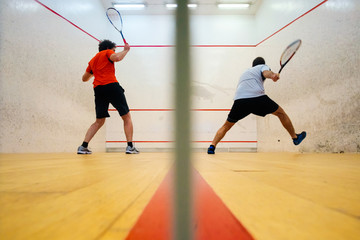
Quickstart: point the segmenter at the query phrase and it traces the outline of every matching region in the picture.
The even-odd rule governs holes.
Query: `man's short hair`
[[[114,49],[112,48],[116,47],[116,44],[113,42],[109,40],[102,40],[99,44],[99,52],[105,50],[110,49]]]
[[[264,58],[260,57],[258,57],[254,59],[252,65],[253,67],[258,65],[265,64],[265,62]]]

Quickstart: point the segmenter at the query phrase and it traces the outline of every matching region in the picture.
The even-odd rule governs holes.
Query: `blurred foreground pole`
[[[193,240],[191,226],[192,216],[191,185],[191,173],[190,169],[191,159],[190,132],[190,102],[191,98],[190,79],[189,35],[189,21],[187,4],[187,0],[178,0],[177,2],[178,6],[176,12],[176,71],[175,94],[175,101],[176,107],[175,116],[176,140],[175,151],[175,196],[174,200],[175,212],[173,239],[178,240]]]

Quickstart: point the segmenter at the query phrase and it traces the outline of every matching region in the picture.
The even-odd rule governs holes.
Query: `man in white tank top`
[[[279,74],[272,72],[269,67],[265,64],[265,60],[261,57],[257,57],[253,62],[253,67],[247,70],[241,75],[235,94],[234,103],[226,121],[222,127],[217,132],[208,150],[208,154],[214,154],[216,146],[220,141],[236,122],[242,119],[252,113],[253,114],[264,117],[268,114],[272,114],[278,117],[284,127],[290,135],[295,145],[299,145],[306,136],[306,132],[304,130],[301,134],[296,134],[294,128],[290,119],[282,108],[265,94],[264,85],[265,78],[269,78],[276,82],[279,78]]]

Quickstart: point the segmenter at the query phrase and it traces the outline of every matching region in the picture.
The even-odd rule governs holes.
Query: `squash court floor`
[[[47,154],[0,154],[0,238],[6,240],[27,239],[101,240],[110,239],[131,239],[152,240],[171,239],[171,181],[173,162],[173,153],[141,153],[137,155],[127,155],[123,153],[95,153],[91,155],[80,155],[69,153]],[[260,240],[335,239],[360,239],[360,154],[255,153],[230,153],[220,152],[213,155],[202,153],[194,153],[192,158],[194,171],[193,208],[194,215],[193,230],[196,240],[256,239]]]

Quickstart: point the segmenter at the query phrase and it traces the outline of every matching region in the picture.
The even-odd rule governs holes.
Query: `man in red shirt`
[[[127,145],[126,152],[128,154],[136,154],[140,152],[134,147],[132,142],[133,132],[133,125],[131,117],[124,93],[124,89],[119,84],[115,75],[115,71],[114,62],[119,62],[126,56],[130,49],[129,45],[125,44],[123,51],[116,53],[115,54],[116,44],[108,40],[104,40],[99,43],[99,52],[91,59],[85,72],[82,77],[82,81],[85,82],[89,81],[93,76],[95,77],[93,82],[95,97],[96,121],[91,125],[86,134],[82,145],[78,147],[77,154],[89,154],[93,153],[88,148],[88,144],[98,130],[102,127],[105,122],[106,118],[110,116],[108,112],[109,102],[116,108],[124,122],[124,130],[128,146]]]

